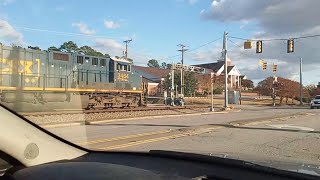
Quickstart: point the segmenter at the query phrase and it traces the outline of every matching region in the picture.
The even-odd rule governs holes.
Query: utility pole
[[[189,49],[185,49],[185,47],[188,47],[182,44],[177,45],[182,48],[181,49],[177,50],[181,52],[181,62],[182,66],[181,71],[181,89],[180,91],[183,97],[184,91],[184,73],[183,69],[184,61],[184,52],[188,50]]]
[[[125,57],[126,61],[128,57],[128,44],[133,40],[131,39],[129,40],[122,41],[126,44]]]
[[[175,87],[174,86],[174,67],[170,67],[172,68],[171,73],[171,93],[170,91],[171,95],[171,106],[174,106],[174,91]]]
[[[223,42],[223,48],[224,58],[225,64],[224,68],[225,72],[225,98],[224,96],[225,102],[224,106],[227,110],[228,106],[228,74],[227,70],[228,72],[227,67],[228,67],[227,60],[227,34],[229,33],[225,32],[224,31]]]
[[[302,98],[303,94],[303,90],[302,77],[302,56],[300,59],[300,105],[303,105],[303,96]]]

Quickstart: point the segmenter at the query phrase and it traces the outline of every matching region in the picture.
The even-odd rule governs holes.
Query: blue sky
[[[165,0],[159,1],[141,0],[137,1],[123,0],[111,0],[105,1],[101,0],[81,1],[72,0],[68,1],[58,0],[54,1],[10,0],[0,0],[0,42],[7,44],[14,42],[21,43],[25,46],[29,45],[38,46],[45,49],[52,45],[59,46],[66,41],[72,40],[80,46],[89,45],[104,53],[108,53],[113,56],[120,55],[124,49],[123,39],[134,38],[129,47],[129,57],[133,58],[136,64],[145,65],[150,58],[158,59],[168,63],[180,61],[180,56],[166,58],[177,54],[177,44],[182,43],[192,49],[223,36],[223,31],[228,31],[231,36],[250,38],[281,37],[314,33],[318,32],[318,24],[309,23],[310,29],[303,29],[299,26],[294,27],[297,31],[290,32],[280,25],[286,23],[288,24],[287,20],[276,19],[269,14],[270,7],[276,7],[283,8],[283,3],[291,3],[287,0],[281,1],[274,0],[269,3],[259,3],[252,0],[241,0],[237,1],[227,0]],[[284,68],[298,56],[302,56],[303,52],[297,53],[294,58],[283,53],[276,54],[272,49],[277,45],[273,44],[266,44],[266,49],[270,45],[270,50],[268,54],[258,56],[252,51],[243,52],[237,45],[242,45],[243,41],[229,39],[236,43],[229,42],[230,57],[243,73],[248,74],[250,78],[257,81],[270,74],[263,74],[258,65],[259,58],[269,59],[270,63],[277,62],[279,66]],[[189,64],[215,62],[219,58],[222,46],[222,38],[215,42],[191,52],[187,52],[185,62]],[[280,75],[297,80],[296,63],[291,71],[283,71]],[[320,77],[315,68],[308,69],[309,77],[316,75]],[[317,78],[310,79],[305,83],[317,83]],[[286,31],[276,31],[276,27],[280,27]],[[314,61],[310,61],[308,65],[314,67]],[[286,12],[278,8],[279,12]],[[297,7],[302,6],[295,2]],[[299,24],[295,22],[289,25]],[[289,12],[283,15],[290,15]],[[311,43],[307,41],[302,43]]]
[[[72,40],[81,45],[87,44],[94,45],[95,37],[75,36],[69,36],[56,33],[31,30],[27,28],[73,33],[81,33],[77,24],[85,25],[91,34],[95,36],[103,36],[114,40],[120,43],[127,37],[131,37],[135,40],[130,44],[130,48],[134,49],[138,53],[143,54],[149,58],[156,58],[165,57],[176,54],[177,44],[182,43],[187,45],[191,48],[221,37],[224,30],[229,29],[236,29],[234,32],[242,35],[249,32],[245,31],[242,32],[237,23],[231,24],[209,21],[207,21],[200,17],[200,11],[210,5],[211,0],[193,1],[174,0],[156,1],[143,0],[139,1],[118,0],[100,1],[65,1],[60,0],[54,1],[38,1],[34,3],[30,0],[26,0],[18,1],[16,0],[4,6],[1,6],[0,11],[6,14],[6,20],[18,31],[23,34],[24,40],[27,44],[36,45],[46,48],[52,45],[58,46],[62,43],[68,40]],[[111,21],[119,26],[113,28],[105,28],[104,21]],[[140,59],[138,63],[144,63]],[[222,40],[218,41],[221,45]]]

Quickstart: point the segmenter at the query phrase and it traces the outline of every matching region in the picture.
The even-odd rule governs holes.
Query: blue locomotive
[[[141,77],[131,71],[131,62],[124,59],[118,58],[89,56],[81,53],[69,53],[57,51],[45,51],[28,49],[20,47],[10,47],[0,44],[0,102],[8,106],[14,106],[22,111],[39,110],[44,110],[45,106],[47,111],[51,109],[104,108],[113,108],[136,107],[142,105],[143,88]]]

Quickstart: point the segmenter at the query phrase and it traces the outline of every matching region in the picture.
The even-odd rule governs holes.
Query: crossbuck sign
[[[180,70],[192,72],[200,73],[204,74],[205,72],[205,68],[194,66],[187,65],[177,64],[173,64],[172,67],[173,70]]]

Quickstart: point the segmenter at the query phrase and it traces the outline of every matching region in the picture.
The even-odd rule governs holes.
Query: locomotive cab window
[[[104,66],[102,67],[106,66],[106,59],[100,59],[100,66]]]
[[[125,65],[118,63],[117,66],[117,70],[120,71],[131,71],[131,67],[130,69],[129,65]]]
[[[92,58],[92,65],[98,65],[98,58]]]
[[[77,56],[77,63],[79,64],[83,64],[83,61],[84,57],[82,56]]]
[[[117,68],[116,68],[118,71],[121,70],[121,64],[117,64]]]
[[[87,63],[88,63],[90,59],[90,57],[85,57],[86,64]]]

